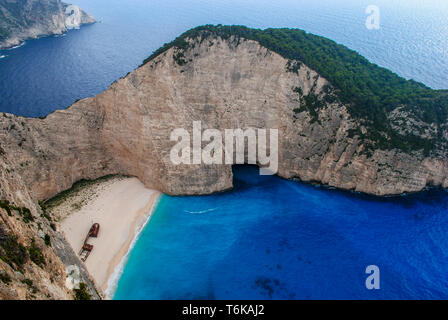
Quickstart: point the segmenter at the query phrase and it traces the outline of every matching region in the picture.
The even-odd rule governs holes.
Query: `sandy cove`
[[[78,253],[92,224],[99,223],[100,227],[98,238],[90,238],[88,243],[95,246],[85,264],[88,270],[98,287],[107,294],[111,295],[115,289],[116,281],[114,273],[119,271],[124,260],[135,237],[150,217],[160,196],[160,192],[146,188],[137,178],[115,177],[104,181],[100,181],[82,187],[68,195],[54,206],[51,211],[59,220],[59,228],[76,253]]]

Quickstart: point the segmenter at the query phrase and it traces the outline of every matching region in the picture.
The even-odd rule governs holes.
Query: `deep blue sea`
[[[154,214],[137,241],[118,284],[115,299],[192,299],[196,298],[217,299],[332,299],[374,299],[378,298],[403,299],[448,298],[448,195],[446,191],[434,190],[414,195],[391,198],[377,198],[321,188],[273,177],[260,177],[254,167],[236,167],[235,172],[235,191],[216,195],[200,197],[175,197],[163,196]],[[29,116],[42,116],[106,89],[112,82],[136,68],[153,51],[189,28],[204,24],[241,24],[253,27],[293,27],[330,38],[357,51],[375,63],[388,68],[406,78],[412,78],[436,89],[448,89],[448,0],[375,0],[381,14],[380,30],[368,30],[365,25],[367,6],[373,3],[369,0],[238,0],[70,0],[93,15],[99,22],[57,37],[53,36],[27,42],[19,48],[0,51],[0,111]],[[381,290],[368,291],[365,286],[365,270],[367,265],[376,265],[380,268]]]

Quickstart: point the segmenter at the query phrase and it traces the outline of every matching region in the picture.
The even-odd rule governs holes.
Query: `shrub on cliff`
[[[87,286],[85,283],[80,283],[79,288],[80,289],[74,289],[74,299],[77,300],[91,300],[92,297],[88,291]]]
[[[47,246],[51,246],[51,237],[47,234],[45,234],[44,239],[44,241]]]
[[[0,226],[0,259],[9,265],[14,269],[20,269],[25,263],[28,257],[26,248],[17,241],[17,236],[12,235],[8,233]]]
[[[6,284],[8,284],[12,281],[10,276],[5,272],[4,271],[0,271],[0,281],[1,281]]]
[[[34,221],[34,217],[32,216],[31,211],[27,208],[24,207],[20,208],[13,205],[8,202],[10,201],[4,200],[0,200],[0,208],[1,208],[7,211],[8,215],[11,216],[13,211],[15,211],[19,213],[22,217],[22,219],[25,223],[29,223],[30,221]]]
[[[28,249],[29,256],[31,260],[32,261],[37,265],[41,267],[42,267],[46,264],[44,256],[41,250],[36,244],[34,239],[32,239],[30,247]]]

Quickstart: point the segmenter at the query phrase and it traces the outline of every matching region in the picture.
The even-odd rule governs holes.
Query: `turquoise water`
[[[163,196],[155,212],[132,251],[117,288],[115,299],[448,299],[448,233],[448,193],[441,190],[433,190],[414,195],[389,198],[379,198],[326,189],[273,177],[259,176],[257,167],[244,166],[235,168],[235,191],[200,197],[175,197]],[[377,265],[380,269],[380,290],[367,290],[365,286],[367,265]]]

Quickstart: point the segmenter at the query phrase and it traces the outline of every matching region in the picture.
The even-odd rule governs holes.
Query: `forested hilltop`
[[[164,45],[143,62],[146,63],[172,47],[186,49],[192,44],[187,39],[199,37],[203,40],[216,37],[255,40],[265,47],[290,60],[288,67],[289,71],[298,72],[301,62],[316,71],[333,85],[334,89],[322,98],[311,95],[303,96],[302,100],[311,114],[316,114],[319,108],[336,101],[347,106],[351,116],[359,120],[366,130],[354,130],[351,135],[357,135],[366,142],[366,150],[369,154],[373,148],[388,150],[396,148],[406,152],[423,151],[426,156],[436,149],[446,149],[446,136],[448,113],[448,90],[434,90],[414,80],[407,80],[388,70],[370,62],[355,51],[326,38],[314,35],[298,29],[253,29],[242,26],[220,26],[206,25],[189,30],[170,43]],[[184,63],[181,54],[178,58],[178,63]]]

